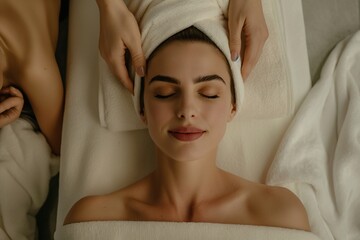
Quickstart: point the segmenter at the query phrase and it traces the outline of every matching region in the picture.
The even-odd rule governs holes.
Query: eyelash
[[[166,99],[171,97],[175,95],[177,93],[172,93],[174,94],[165,95],[161,95],[159,94],[155,95],[155,98],[162,99]],[[220,97],[217,95],[212,95],[210,96],[198,93],[201,95],[201,96],[209,99],[215,99]]]
[[[214,95],[208,96],[210,95],[199,94],[202,96],[209,99],[215,99],[220,97],[218,95]]]
[[[173,94],[165,95],[161,95],[159,94],[155,95],[155,98],[162,99],[166,99],[171,97],[175,95],[175,93],[171,93]]]

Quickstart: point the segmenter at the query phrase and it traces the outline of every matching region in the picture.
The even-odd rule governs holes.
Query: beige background
[[[308,51],[309,56],[310,68],[313,83],[318,80],[322,66],[327,57],[335,45],[342,39],[348,35],[360,29],[360,0],[302,0],[304,13],[304,18],[306,30]]]

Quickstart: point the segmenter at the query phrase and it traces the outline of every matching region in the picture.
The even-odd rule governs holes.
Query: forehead
[[[174,41],[164,46],[156,52],[152,59],[148,62],[147,76],[145,77],[145,81],[149,81],[153,76],[160,75],[170,76],[182,81],[195,79],[201,76],[216,74],[222,77],[225,81],[230,82],[230,73],[227,61],[226,59],[220,50],[214,46],[208,43],[197,41]]]

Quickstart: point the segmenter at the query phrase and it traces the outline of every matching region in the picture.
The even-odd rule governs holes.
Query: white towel
[[[354,36],[343,41],[333,50],[322,70],[321,77],[315,86],[311,90],[297,114],[291,126],[285,136],[278,152],[269,171],[267,183],[273,185],[279,185],[291,188],[302,200],[307,210],[312,230],[324,240],[360,240],[360,120],[360,30]]]
[[[234,81],[237,103],[240,110],[239,116],[254,118],[276,118],[286,116],[293,112],[292,89],[285,49],[285,42],[279,5],[279,1],[263,1],[264,14],[268,25],[270,35],[258,64],[249,78],[245,83],[245,88],[240,73],[240,63],[231,61],[230,52],[228,44],[226,21],[228,5],[228,0],[185,0],[181,1],[173,0],[160,1],[156,0],[133,0],[125,1],[138,21],[141,30],[144,53],[146,57],[162,42],[174,34],[192,25],[196,27],[210,37],[224,53],[230,64]],[[140,78],[132,73],[132,77],[135,81],[135,94],[133,98],[136,111],[131,104],[131,96],[121,85],[110,72],[104,61],[100,57],[99,64],[100,72],[99,81],[99,114],[101,126],[113,131],[125,131],[145,128],[145,126],[136,115],[139,113]],[[243,98],[246,100],[241,104]]]
[[[36,233],[36,214],[46,199],[48,193],[48,189],[50,178],[58,172],[59,163],[59,159],[51,154],[51,150],[43,135],[34,131],[30,123],[22,119],[19,119],[14,122],[0,129],[0,240],[12,239],[25,240],[35,239]]]
[[[317,236],[309,232],[283,228],[244,225],[232,224],[198,223],[157,222],[120,221],[105,221],[101,222],[91,222],[79,223],[67,225],[56,231],[55,236],[55,240],[78,240],[105,239],[109,240],[116,239],[139,240],[143,239],[150,240],[154,239],[158,240],[165,239],[177,240],[190,239],[198,240],[205,239],[210,240],[215,239],[238,240],[246,240],[244,239],[254,240],[320,240]]]

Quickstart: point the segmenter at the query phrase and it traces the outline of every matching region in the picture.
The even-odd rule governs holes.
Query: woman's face
[[[226,59],[218,49],[209,44],[196,41],[175,41],[168,44],[159,50],[149,63],[144,85],[144,111],[143,120],[147,124],[150,135],[157,147],[167,156],[179,161],[186,161],[199,159],[214,153],[225,132],[227,122],[231,120],[235,112],[234,104],[232,103],[231,86],[231,79]]]

